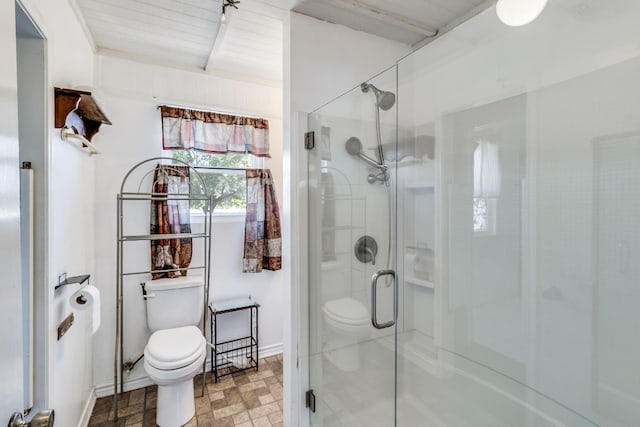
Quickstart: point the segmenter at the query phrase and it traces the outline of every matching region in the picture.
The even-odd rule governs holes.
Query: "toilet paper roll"
[[[101,311],[100,304],[100,292],[94,285],[87,285],[70,296],[70,304],[73,309],[80,310],[92,309],[92,329],[91,334],[94,334],[100,326],[101,319],[100,312]]]

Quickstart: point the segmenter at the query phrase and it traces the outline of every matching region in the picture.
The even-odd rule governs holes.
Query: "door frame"
[[[28,54],[34,55],[42,53],[41,69],[36,76],[30,76],[25,85],[42,84],[41,89],[22,98],[18,96],[19,106],[21,101],[37,107],[31,107],[29,114],[19,113],[19,123],[25,114],[28,120],[28,133],[19,135],[19,144],[21,152],[27,147],[29,159],[34,167],[34,221],[36,225],[34,232],[34,291],[32,303],[34,314],[33,322],[34,336],[34,351],[33,392],[34,408],[43,409],[51,406],[53,389],[53,355],[55,351],[55,330],[53,326],[52,307],[54,288],[50,278],[51,244],[50,220],[53,214],[50,201],[51,187],[50,165],[52,156],[50,126],[53,122],[53,109],[50,101],[52,92],[48,66],[49,59],[47,32],[38,9],[32,0],[14,0],[16,9],[20,8],[32,27],[32,31],[40,35],[40,44],[36,46],[27,46]]]

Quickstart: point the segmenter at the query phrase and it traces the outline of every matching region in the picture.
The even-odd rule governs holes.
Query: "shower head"
[[[351,155],[357,156],[359,157],[371,166],[376,168],[380,170],[386,170],[387,166],[382,164],[371,158],[362,152],[362,144],[360,140],[356,137],[350,137],[345,144],[345,148],[347,152]]]
[[[376,97],[376,105],[382,110],[386,111],[393,107],[395,103],[395,94],[391,92],[387,91],[382,91],[373,85],[368,83],[361,83],[361,90],[366,93],[370,90],[373,92]]]
[[[357,155],[361,153],[362,151],[362,144],[360,140],[356,137],[351,137],[346,141],[345,146],[345,148],[347,152],[351,155]]]

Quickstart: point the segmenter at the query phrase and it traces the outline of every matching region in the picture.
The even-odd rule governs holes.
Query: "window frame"
[[[246,217],[246,202],[245,207],[236,209],[214,209],[212,216],[215,223],[227,223],[238,222]],[[225,166],[231,168],[238,168],[243,170],[231,170],[224,173],[231,174],[244,174],[243,169],[250,168],[254,168],[259,169],[264,168],[265,158],[252,155],[251,153],[245,153],[245,156],[249,156],[250,162],[249,166],[242,165],[236,166]],[[204,223],[205,213],[190,209],[190,216],[194,224]],[[175,152],[188,152],[193,150],[175,150],[163,150],[162,156],[168,159],[174,159]],[[196,165],[189,163],[189,166],[194,169],[199,173],[203,175],[207,173],[216,173],[205,169],[198,169],[209,167]],[[224,156],[224,154],[215,154],[198,151],[198,154],[216,156]],[[233,154],[243,154],[241,153],[230,153]],[[220,168],[224,169],[225,165]]]

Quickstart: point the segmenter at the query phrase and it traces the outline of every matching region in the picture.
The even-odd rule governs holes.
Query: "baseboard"
[[[280,343],[271,345],[267,346],[261,347],[259,349],[259,357],[262,358],[268,357],[280,354],[284,353],[283,352],[283,343]]]
[[[153,382],[145,375],[133,378],[129,378],[124,381],[123,388],[125,392],[153,385]],[[259,355],[260,359],[276,355],[283,353],[283,344],[281,343],[260,347],[259,350]],[[92,408],[96,397],[103,397],[113,395],[114,388],[113,383],[99,385],[94,388]],[[207,359],[206,366],[207,371],[210,371],[211,367],[211,361]]]
[[[89,398],[86,403],[84,408],[80,419],[78,423],[78,427],[88,427],[89,423],[95,404],[96,400],[96,389],[95,387],[91,390]]]
[[[147,387],[153,385],[153,383],[146,375],[138,377],[125,379],[123,386],[125,392],[142,388]],[[114,394],[114,387],[112,382],[107,384],[96,386],[95,391],[97,398],[111,396]],[[206,368],[209,369],[209,366]]]

